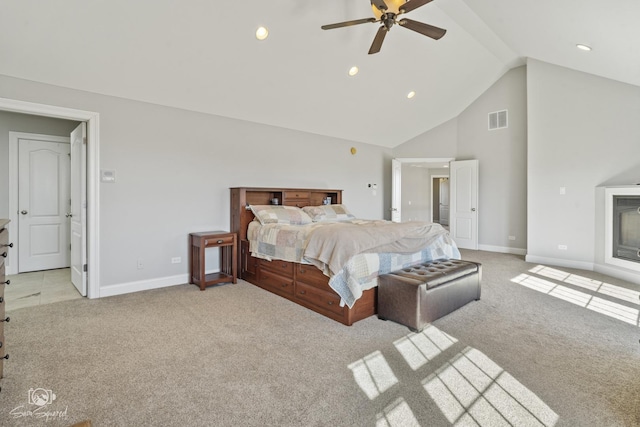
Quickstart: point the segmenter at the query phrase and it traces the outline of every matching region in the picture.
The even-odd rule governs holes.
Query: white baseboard
[[[640,273],[627,270],[624,270],[611,266],[599,264],[595,264],[594,271],[614,277],[620,279],[628,281],[633,283],[640,284]]]
[[[160,278],[110,285],[99,288],[99,298],[124,294],[129,293],[161,288],[171,286],[185,284],[189,282],[189,275],[187,274],[178,275]]]
[[[488,245],[479,245],[478,248],[479,250],[492,252],[505,253],[520,255],[526,255],[526,249],[520,248],[505,247]]]
[[[532,263],[544,264],[557,266],[571,268],[593,271],[594,269],[594,262],[589,262],[570,260],[555,258],[542,257],[533,255],[526,255],[525,261]]]

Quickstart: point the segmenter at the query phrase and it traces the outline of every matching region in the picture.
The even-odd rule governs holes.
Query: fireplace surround
[[[626,186],[605,188],[605,249],[604,260],[606,264],[621,267],[632,270],[640,271],[640,185],[630,185]]]

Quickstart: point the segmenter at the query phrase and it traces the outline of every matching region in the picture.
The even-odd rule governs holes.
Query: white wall
[[[144,282],[150,287],[168,277],[186,277],[188,232],[229,228],[229,186],[270,186],[336,188],[344,190],[343,201],[356,216],[375,218],[384,218],[390,203],[384,196],[390,192],[386,187],[390,182],[390,149],[177,109],[47,85],[0,75],[0,97],[98,112],[100,116],[100,169],[115,169],[117,181],[112,184],[100,184],[100,287],[126,291],[128,284]],[[375,196],[367,187],[367,183],[378,183],[378,190]],[[182,256],[183,264],[170,264],[170,258]],[[136,262],[139,257],[144,260],[144,269],[138,271]],[[349,153],[352,146],[357,148],[356,156]]]
[[[526,67],[520,67],[509,71],[456,118],[393,149],[393,157],[454,157],[458,160],[479,159],[479,248],[486,250],[524,254],[527,246],[526,174],[527,126],[526,81]],[[488,113],[507,108],[509,116],[509,128],[491,131],[487,129]],[[517,240],[509,240],[509,236],[515,236]],[[403,174],[403,188],[405,179]]]
[[[640,183],[640,88],[534,60],[528,60],[527,83],[529,116],[528,127],[528,227],[529,231],[528,260],[589,269],[593,268],[595,259],[601,257],[602,214],[597,214],[596,191],[597,186]],[[566,245],[568,250],[558,250],[558,244]],[[566,195],[560,195],[560,186],[566,189]]]

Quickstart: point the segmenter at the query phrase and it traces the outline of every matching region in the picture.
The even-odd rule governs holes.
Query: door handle
[[[22,210],[21,213],[22,215],[26,215],[28,212],[26,210]]]
[[[471,211],[474,212],[476,211],[476,208],[471,208]]]
[[[68,218],[72,217],[72,214],[71,213],[67,213],[65,216]]]

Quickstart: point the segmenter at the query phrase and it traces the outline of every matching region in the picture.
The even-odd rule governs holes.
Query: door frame
[[[420,163],[433,164],[432,168],[448,167],[449,163],[456,159],[453,157],[447,157],[445,158],[395,158],[391,159],[400,163],[400,176],[402,171],[402,164],[409,163]],[[392,184],[392,193],[391,198],[393,202],[395,196],[393,193],[395,190]],[[432,217],[432,209],[430,214]],[[393,169],[391,173],[394,173]],[[397,199],[400,200],[400,198]]]
[[[9,162],[9,221],[9,234],[15,242],[14,247],[10,249],[10,256],[7,260],[7,274],[19,274],[19,258],[20,236],[18,232],[19,218],[18,212],[19,208],[19,140],[24,139],[42,141],[52,143],[63,143],[70,144],[70,137],[51,135],[9,131],[9,154],[8,158]]]
[[[100,291],[99,274],[100,270],[99,261],[100,257],[99,248],[100,212],[99,205],[99,164],[100,143],[99,134],[99,113],[90,111],[72,109],[58,106],[35,103],[4,98],[0,98],[0,110],[4,111],[56,118],[83,122],[87,122],[87,175],[86,179],[87,199],[87,284],[87,298],[100,298]]]
[[[432,201],[433,201],[434,187],[434,179],[437,178],[449,178],[449,175],[437,174],[433,174],[435,175],[429,175],[430,179],[431,193],[430,192],[431,196]],[[431,222],[435,221],[434,220],[433,214],[434,208],[432,205],[431,212]],[[439,205],[438,208],[439,210]]]

